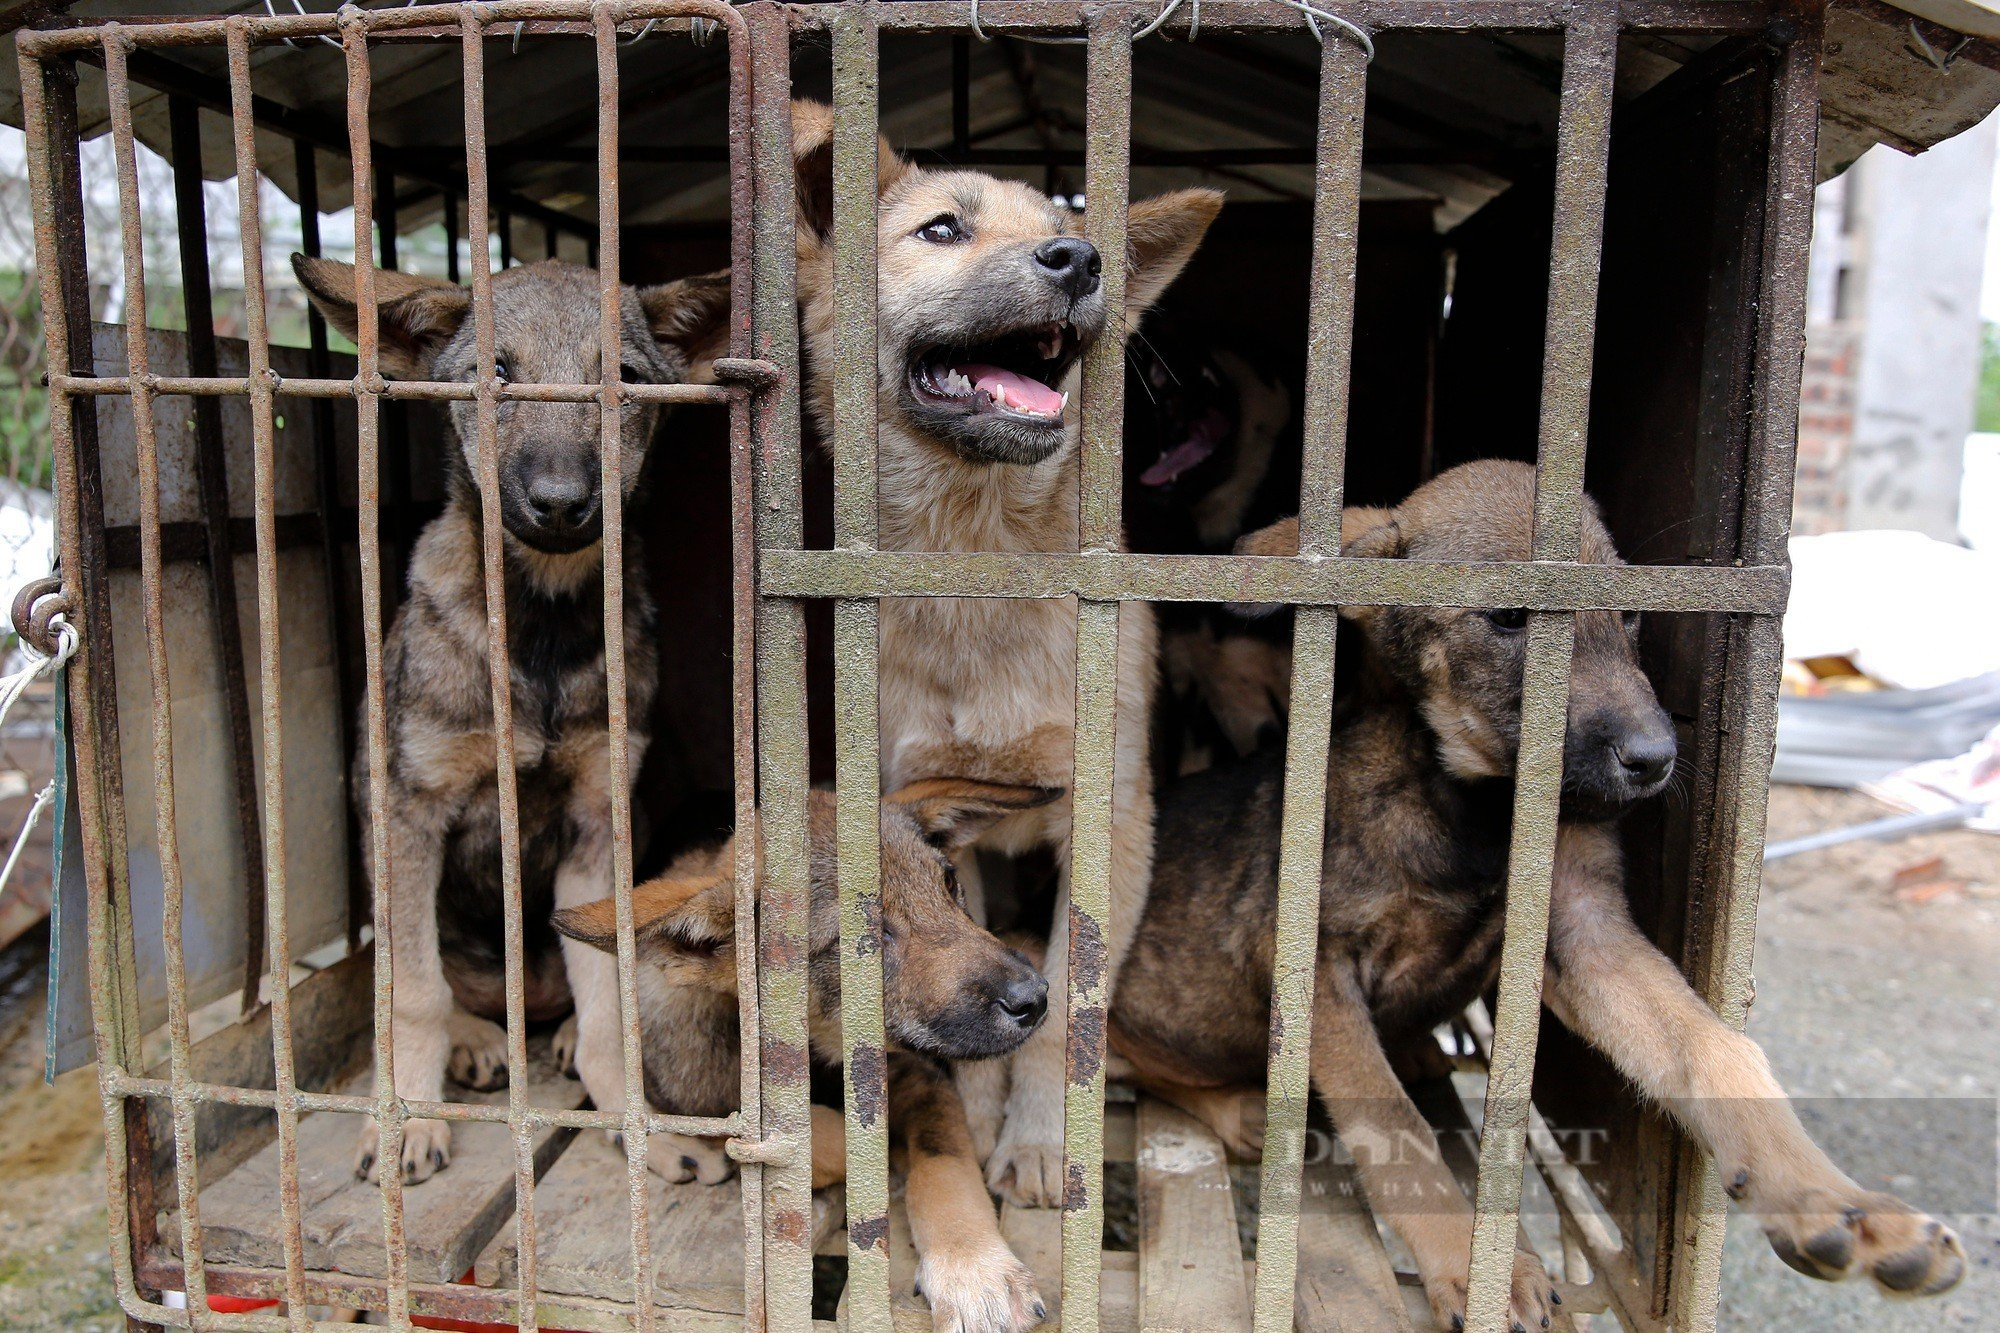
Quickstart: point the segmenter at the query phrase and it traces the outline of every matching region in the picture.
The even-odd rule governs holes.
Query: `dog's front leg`
[[[1370,1206],[1410,1248],[1440,1328],[1463,1328],[1474,1227],[1474,1211],[1444,1161],[1435,1136],[1394,1074],[1349,961],[1322,949],[1316,984],[1310,1060],[1312,1082],[1354,1162]],[[1556,1299],[1547,1275],[1535,1255],[1517,1251],[1509,1308],[1513,1328],[1543,1328]]]
[[[392,1063],[396,1096],[407,1101],[442,1101],[444,1076],[451,1053],[454,1000],[443,970],[436,920],[436,893],[442,870],[445,834],[455,813],[454,804],[403,792],[387,809],[388,880],[376,873],[376,892],[388,892],[391,906],[392,1024]],[[422,1182],[450,1163],[450,1122],[434,1119],[411,1119],[405,1123],[399,1166],[405,1184]],[[355,1155],[355,1173],[363,1179],[374,1178],[380,1152],[379,1129],[371,1116],[364,1124]]]
[[[987,1160],[988,1185],[1019,1207],[1057,1207],[1063,1199],[1064,1098],[1067,1064],[1069,932],[1069,840],[1066,833],[1057,855],[1063,870],[1051,937],[1043,969],[1049,984],[1049,1012],[1042,1025],[1012,1058],[1007,1111],[998,1142]],[[1117,975],[1141,920],[1151,876],[1154,810],[1143,745],[1144,727],[1126,725],[1121,706],[1118,755],[1114,780],[1109,906],[1102,947],[1092,961],[1100,971],[1104,1010],[1108,1012]]]
[[[1635,927],[1626,904],[1616,843],[1599,829],[1564,827],[1559,837],[1551,910],[1547,1004],[1566,1025],[1604,1052],[1642,1091],[1666,1107],[1717,1162],[1726,1190],[1759,1219],[1773,1248],[1786,1264],[1811,1277],[1837,1281],[1863,1272],[1886,1290],[1901,1294],[1936,1294],[1955,1286],[1967,1269],[1963,1245],[1950,1229],[1888,1194],[1865,1190],[1840,1171],[1806,1133],[1756,1042],[1724,1024],[1690,987],[1679,970]]]
[[[573,1066],[596,1108],[621,1114],[628,1108],[616,955],[564,936],[560,942],[574,1004],[575,1036]],[[555,896],[558,909],[597,901],[612,895],[612,847],[608,816],[600,820],[573,814],[578,837],[556,873]],[[735,1170],[720,1141],[673,1134],[655,1134],[648,1143],[648,1166],[673,1184],[698,1179],[705,1184],[718,1184],[732,1177]],[[622,1142],[621,1131],[610,1131],[614,1141]]]
[[[1042,1321],[1047,1314],[1031,1273],[1001,1237],[994,1205],[984,1186],[962,1105],[948,1073],[924,1058],[898,1052],[891,1055],[888,1073],[891,1131],[906,1164],[906,1208],[918,1261],[917,1288],[930,1302],[935,1333],[1018,1333]]]

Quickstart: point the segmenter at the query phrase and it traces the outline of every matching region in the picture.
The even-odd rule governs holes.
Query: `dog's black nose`
[[[1030,971],[1016,977],[1000,988],[995,1003],[999,1010],[1023,1029],[1031,1030],[1038,1025],[1046,1012],[1048,983],[1040,973]]]
[[[1669,731],[1632,733],[1620,739],[1613,748],[1626,779],[1635,786],[1652,786],[1666,777],[1671,770],[1676,759],[1677,749],[1674,738]]]
[[[579,527],[590,519],[595,503],[595,494],[587,479],[579,475],[553,473],[537,476],[530,480],[526,488],[527,497],[537,521],[555,527]]]
[[[1081,299],[1096,291],[1101,282],[1102,262],[1099,252],[1090,242],[1077,237],[1058,237],[1046,241],[1034,251],[1034,259],[1044,275],[1061,288],[1073,299]]]

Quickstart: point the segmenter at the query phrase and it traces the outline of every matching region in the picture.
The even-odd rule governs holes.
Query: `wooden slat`
[[[1302,1333],[1410,1333],[1412,1326],[1392,1267],[1351,1165],[1324,1160],[1306,1165],[1303,1172],[1294,1327]]]
[[[633,1296],[630,1221],[625,1158],[604,1133],[584,1133],[536,1188],[537,1284],[547,1292],[629,1302]],[[667,1307],[741,1315],[743,1309],[741,1186],[736,1179],[714,1187],[694,1182],[672,1185],[648,1173],[651,1232],[655,1264],[655,1304]],[[474,1279],[482,1286],[513,1287],[517,1281],[517,1225],[511,1220],[479,1258]]]
[[[1244,1286],[1234,1204],[1222,1143],[1204,1126],[1181,1112],[1147,1097],[1139,1102],[1137,1129],[1139,1224],[1139,1324],[1145,1330],[1225,1331],[1235,1333],[1250,1326],[1250,1306]]]
[[[451,1166],[419,1185],[406,1187],[404,1194],[410,1279],[419,1282],[456,1282],[510,1217],[514,1208],[514,1154],[508,1127],[493,1123],[459,1123],[453,1127]],[[298,1154],[304,1267],[370,1277],[386,1276],[380,1190],[353,1177],[353,1160],[362,1122],[356,1115],[322,1112],[305,1116],[299,1123]],[[207,1184],[201,1193],[204,1257],[211,1264],[284,1268],[284,1250],[278,1211],[279,1147],[274,1141],[227,1175]],[[535,1106],[572,1109],[584,1102],[581,1083],[558,1072],[544,1039],[532,1045],[528,1100]],[[537,1172],[547,1171],[573,1137],[573,1130],[544,1130],[535,1138]],[[179,1214],[163,1214],[159,1232],[172,1252],[179,1254]],[[497,1104],[505,1102],[505,1091],[490,1094],[462,1093],[465,1101]],[[363,1072],[340,1090],[365,1095],[372,1077]]]

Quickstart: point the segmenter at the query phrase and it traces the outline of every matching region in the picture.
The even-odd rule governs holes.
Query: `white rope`
[[[1371,35],[1366,30],[1349,20],[1305,0],[1276,0],[1304,15],[1314,36],[1323,42],[1326,35],[1319,26],[1322,20],[1355,42],[1371,63],[1376,54]],[[1155,18],[1134,33],[1134,41],[1151,35],[1162,28],[1185,2],[1190,6],[1188,40],[1193,42],[1198,35],[1201,16],[1201,0],[1163,0],[1162,8]],[[1087,36],[1040,36],[1018,34],[1008,34],[1022,41],[1052,45],[1087,44]],[[994,39],[984,30],[980,20],[980,0],[970,0],[970,24],[975,35],[984,43]]]
[[[58,650],[54,657],[46,657],[25,640],[21,640],[21,652],[28,662],[24,667],[0,680],[0,726],[32,683],[43,675],[52,675],[61,670],[74,654],[78,644],[77,632],[64,616],[58,615],[50,618],[49,629],[57,638]],[[4,892],[28,839],[41,815],[54,799],[55,782],[53,777],[37,794],[24,819],[4,864],[0,869],[0,893]]]

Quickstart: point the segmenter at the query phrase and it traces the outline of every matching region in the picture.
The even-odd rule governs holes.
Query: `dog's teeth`
[[[1056,415],[1059,415],[1066,411],[1068,396],[1067,392],[1060,393],[1060,400]]]

